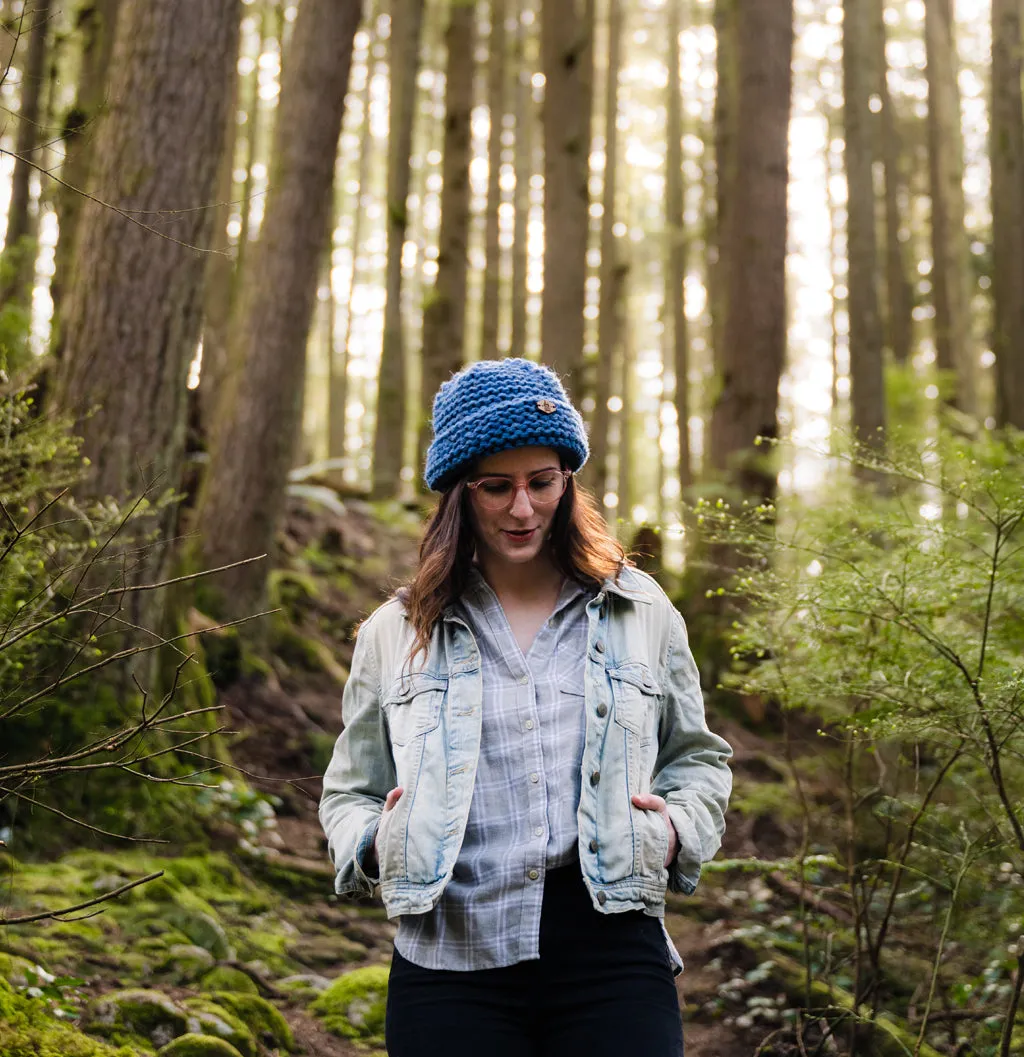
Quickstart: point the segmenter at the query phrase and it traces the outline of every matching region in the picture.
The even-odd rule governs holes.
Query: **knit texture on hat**
[[[444,491],[478,458],[512,448],[527,446],[547,446],[559,452],[569,469],[578,470],[586,462],[589,452],[584,423],[553,370],[523,358],[477,361],[442,384],[433,402],[433,440],[428,450],[424,478],[431,490]]]

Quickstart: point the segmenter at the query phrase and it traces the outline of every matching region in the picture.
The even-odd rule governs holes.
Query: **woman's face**
[[[524,564],[536,558],[546,543],[558,506],[557,502],[542,506],[533,506],[526,488],[517,488],[510,505],[497,511],[485,508],[479,498],[480,489],[470,490],[470,509],[478,548],[488,551],[490,557],[516,564]],[[530,474],[543,470],[561,470],[558,453],[547,447],[524,447],[504,451],[481,459],[470,477],[471,481],[484,476],[502,476],[523,484]]]

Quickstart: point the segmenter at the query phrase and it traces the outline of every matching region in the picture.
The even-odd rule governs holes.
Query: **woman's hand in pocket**
[[[631,801],[634,806],[642,810],[656,812],[661,816],[668,831],[669,840],[668,849],[664,863],[664,868],[669,868],[678,853],[679,847],[678,835],[668,813],[665,799],[655,794],[636,794],[631,797]]]

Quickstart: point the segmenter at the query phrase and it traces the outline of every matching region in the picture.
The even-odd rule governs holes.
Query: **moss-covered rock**
[[[195,1033],[189,1033],[179,1037],[158,1051],[158,1057],[240,1057],[238,1050],[223,1039]]]
[[[189,1028],[191,1032],[222,1038],[236,1048],[243,1057],[256,1057],[257,1048],[254,1036],[243,1021],[233,1013],[208,998],[200,997],[186,1000],[183,1004],[189,1018]]]
[[[129,989],[107,993],[94,1001],[87,1012],[83,1024],[90,1032],[116,1039],[132,1036],[144,1038],[156,1046],[163,1046],[176,1037],[188,1031],[188,1019],[185,1011],[168,997],[159,991],[143,989]]]
[[[167,950],[167,956],[159,966],[157,971],[169,977],[176,983],[187,983],[195,980],[212,969],[215,963],[213,955],[204,948],[194,944],[174,944]]]
[[[295,1042],[291,1029],[281,1013],[268,1001],[257,995],[225,991],[218,991],[211,996],[214,1002],[239,1018],[258,1041],[271,1048],[275,1046],[289,1052],[294,1050]]]
[[[14,955],[0,952],[0,979],[5,980],[13,986],[21,988],[29,986],[36,982],[39,972],[39,966],[29,959]]]
[[[208,992],[220,991],[245,993],[259,995],[258,988],[250,976],[238,969],[227,966],[216,966],[202,976],[198,983],[201,989]]]
[[[367,946],[336,932],[332,934],[303,937],[288,946],[287,951],[288,955],[303,965],[312,968],[318,968],[360,961],[367,957]]]
[[[339,1036],[375,1044],[383,1044],[384,1023],[389,971],[387,966],[375,965],[354,970],[339,977],[309,1007],[322,1021],[327,1030]]]
[[[80,1031],[68,1024],[53,1017],[43,1001],[16,994],[4,980],[0,980],[0,1053],[5,1057],[137,1057],[136,1052],[124,1047],[115,1048]]]

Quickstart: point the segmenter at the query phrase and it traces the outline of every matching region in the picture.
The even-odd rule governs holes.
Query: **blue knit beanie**
[[[573,407],[556,374],[548,368],[525,359],[511,358],[475,362],[443,383],[434,399],[432,421],[434,435],[427,456],[424,478],[430,489],[443,492],[478,458],[512,448],[528,446],[549,447],[559,452],[567,467],[575,471],[585,463],[589,453],[584,423],[578,411]]]

